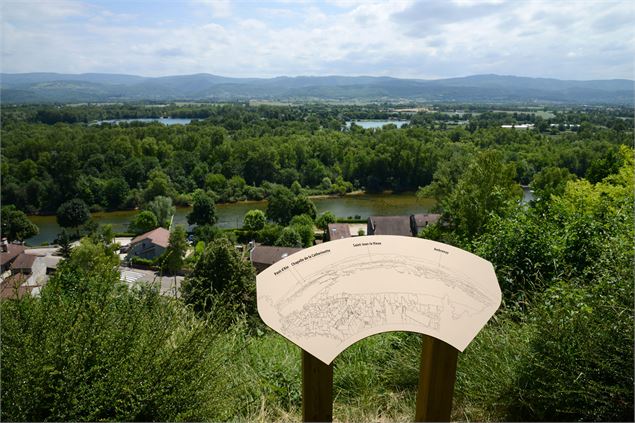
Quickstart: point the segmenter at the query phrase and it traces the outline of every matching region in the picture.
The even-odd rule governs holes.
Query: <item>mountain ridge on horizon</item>
[[[204,73],[150,77],[127,74],[95,73],[71,74],[48,72],[0,73],[0,96],[4,104],[47,103],[157,101],[199,100],[210,101],[245,100],[265,100],[308,101],[333,100],[444,102],[541,103],[586,104],[633,104],[635,81],[626,79],[580,80],[564,80],[553,78],[538,78],[512,75],[480,74],[461,77],[433,79],[413,79],[384,76],[280,76],[269,78],[236,78]]]

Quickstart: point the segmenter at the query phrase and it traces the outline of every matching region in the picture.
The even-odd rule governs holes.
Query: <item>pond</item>
[[[364,128],[364,129],[377,128],[382,128],[384,125],[393,124],[400,128],[406,124],[408,124],[411,122],[408,120],[360,120],[356,121],[350,121],[346,122],[346,126],[349,127],[351,126],[351,123],[356,123],[355,124]]]
[[[436,203],[433,199],[419,199],[412,193],[407,194],[366,194],[341,197],[326,197],[313,199],[319,214],[329,210],[339,217],[352,217],[359,216],[364,219],[372,215],[407,215],[415,213],[423,213],[431,211]],[[222,228],[236,228],[241,226],[243,218],[246,212],[252,209],[266,210],[267,201],[258,201],[256,202],[243,202],[217,205],[218,226]],[[40,245],[44,243],[52,243],[61,229],[57,223],[55,216],[30,216],[31,221],[39,227],[40,231],[38,235],[27,240],[27,245]],[[136,211],[118,211],[112,212],[93,213],[91,218],[100,224],[112,224],[114,232],[125,232],[131,219],[139,212]],[[187,215],[191,209],[184,207],[178,207],[174,217],[174,223],[178,224],[187,225]]]
[[[91,124],[100,124],[104,123],[113,124],[118,124],[122,122],[128,123],[137,122],[147,123],[154,122],[158,122],[168,126],[177,124],[184,125],[188,124],[194,119],[188,118],[133,118],[131,119],[121,119],[105,120],[97,121]]]

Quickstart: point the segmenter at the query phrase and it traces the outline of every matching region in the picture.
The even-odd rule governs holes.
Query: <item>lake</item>
[[[418,199],[413,193],[408,194],[365,194],[352,196],[317,198],[313,199],[319,214],[329,210],[339,217],[353,217],[357,215],[364,219],[372,215],[405,215],[429,212],[436,204],[433,199]],[[242,202],[227,204],[217,204],[218,226],[222,228],[236,228],[241,226],[243,218],[246,212],[252,209],[266,210],[267,201],[259,201],[257,202]],[[52,243],[61,229],[57,223],[55,216],[29,216],[29,219],[39,227],[40,231],[38,235],[27,240],[27,245],[40,245],[44,243]],[[129,221],[139,212],[135,211],[118,211],[110,212],[93,213],[91,218],[100,224],[112,224],[114,232],[126,232]],[[186,217],[191,209],[184,207],[178,207],[173,221],[177,224],[187,225]]]
[[[357,121],[353,121],[346,122],[346,127],[350,127],[352,122],[353,122],[357,125],[362,127],[366,129],[375,128],[381,128],[385,125],[389,124],[393,124],[400,128],[401,127],[406,124],[408,124],[411,122],[408,120],[359,120]]]
[[[152,122],[159,122],[168,126],[173,125],[184,125],[188,124],[193,120],[190,118],[133,118],[131,119],[123,119],[103,120],[94,122],[93,124],[100,124],[105,123],[114,124],[118,124],[122,122],[128,123],[135,122],[149,123]]]

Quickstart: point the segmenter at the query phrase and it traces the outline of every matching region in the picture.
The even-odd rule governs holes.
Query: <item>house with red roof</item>
[[[147,259],[154,259],[160,256],[167,248],[169,244],[169,240],[170,232],[164,228],[160,227],[133,238],[128,247],[127,257],[128,259],[134,256]]]

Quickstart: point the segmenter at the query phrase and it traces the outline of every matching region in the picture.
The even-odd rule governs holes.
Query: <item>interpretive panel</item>
[[[341,239],[321,244],[298,252],[275,263],[257,276],[258,311],[264,322],[279,333],[327,364],[350,345],[373,334],[390,331],[409,331],[423,333],[442,340],[462,351],[496,311],[501,301],[501,292],[491,263],[466,251],[438,242],[412,237],[375,235]]]

